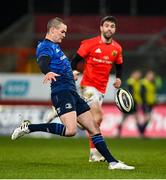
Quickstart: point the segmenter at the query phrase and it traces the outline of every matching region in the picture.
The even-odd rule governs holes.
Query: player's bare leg
[[[20,126],[15,129],[12,134],[11,139],[14,140],[18,139],[18,138],[30,133],[35,132],[45,132],[62,136],[66,136],[68,137],[73,136],[76,134],[77,130],[77,119],[76,112],[74,111],[63,114],[63,115],[60,116],[60,118],[63,124],[59,123],[50,123],[34,124],[30,124],[32,123],[28,120],[23,120],[20,125]]]
[[[77,119],[76,112],[74,111],[70,112],[69,112],[65,114],[60,116],[60,119],[65,126],[66,127],[65,136],[74,136],[76,134],[77,130]]]
[[[100,93],[96,88],[87,86],[85,87],[81,87],[81,95],[88,103],[91,108],[90,112],[92,113],[93,117],[93,118],[96,122],[99,128],[102,121],[103,115],[102,108],[101,106],[103,101],[104,95],[105,94]],[[89,162],[97,162],[104,161],[105,159],[98,151],[95,147],[90,137],[89,138],[89,147],[90,149]]]
[[[99,103],[100,102],[92,102],[90,105],[91,109],[92,110],[90,110],[98,126],[99,128],[102,121],[103,115],[103,114],[101,106]],[[95,147],[95,146],[92,141],[90,137],[89,140],[89,145],[90,149],[89,162],[98,162],[105,161],[105,159]]]

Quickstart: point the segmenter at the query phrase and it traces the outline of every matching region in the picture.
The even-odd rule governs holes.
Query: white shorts
[[[104,98],[104,94],[98,91],[96,88],[88,86],[81,86],[80,89],[80,93],[81,97],[82,97],[86,100],[89,105],[94,102],[99,102],[100,105],[102,105]]]

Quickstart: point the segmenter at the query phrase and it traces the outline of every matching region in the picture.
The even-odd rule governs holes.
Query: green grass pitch
[[[48,178],[57,179],[92,179],[109,179],[113,178],[124,179],[133,179],[137,178],[141,179],[145,178],[154,179],[166,179],[166,139],[119,139],[107,138],[106,141],[114,156],[118,159],[125,162],[130,165],[134,165],[136,169],[131,171],[115,170],[108,170],[108,166],[106,162],[94,163],[89,163],[88,160],[89,153],[88,144],[88,140],[85,138],[52,138],[48,139],[32,138],[23,137],[15,141],[11,141],[9,137],[0,137],[0,178],[6,179],[10,178],[15,179],[50,179]]]

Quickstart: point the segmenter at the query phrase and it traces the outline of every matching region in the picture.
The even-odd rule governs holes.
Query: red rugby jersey
[[[96,37],[92,38],[81,42],[81,45],[77,52],[79,55],[85,59],[85,68],[83,73],[83,77],[81,81],[81,86],[91,86],[96,88],[96,89],[102,93],[105,93],[107,84],[109,79],[109,75],[113,65],[113,63],[119,64],[123,63],[122,53],[122,49],[120,45],[115,41],[114,40],[109,44],[103,43],[101,39],[101,35]]]

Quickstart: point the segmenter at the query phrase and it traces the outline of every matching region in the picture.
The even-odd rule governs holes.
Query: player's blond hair
[[[58,29],[60,24],[64,24],[64,22],[61,18],[57,17],[54,18],[49,20],[47,24],[47,33],[49,31],[51,27],[54,27]]]

